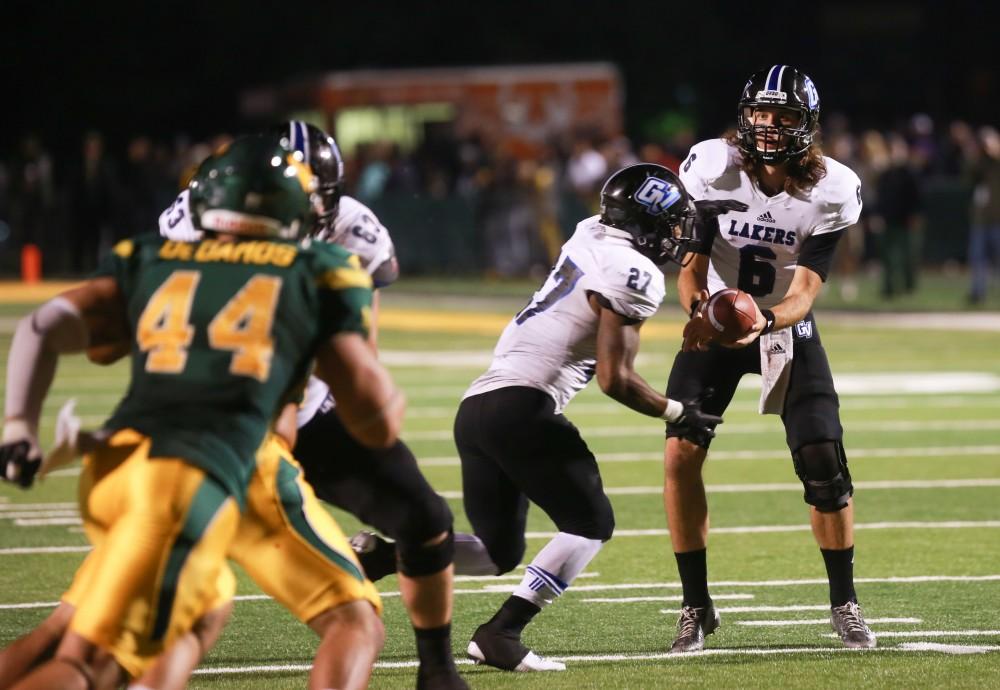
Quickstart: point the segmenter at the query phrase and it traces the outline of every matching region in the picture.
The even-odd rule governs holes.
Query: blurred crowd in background
[[[432,136],[409,152],[388,141],[363,144],[346,156],[346,191],[371,207],[393,234],[404,270],[411,274],[442,272],[515,277],[544,272],[577,221],[596,212],[601,184],[616,169],[641,160],[659,163],[676,170],[696,138],[693,131],[684,128],[663,141],[636,142],[580,131],[530,152],[491,140],[488,132],[464,137]],[[1000,258],[1000,135],[994,127],[974,127],[960,121],[941,123],[919,114],[892,131],[854,131],[845,117],[825,116],[822,143],[825,153],[854,169],[862,179],[863,217],[840,244],[837,272],[845,300],[857,289],[851,276],[879,271],[883,296],[890,298],[916,290],[922,265],[964,262],[970,270],[969,302],[981,302]],[[229,137],[223,134],[210,141],[157,141],[140,135],[120,146],[110,146],[100,132],[90,132],[73,156],[54,158],[40,139],[26,138],[0,164],[0,276],[16,277],[20,248],[29,243],[42,249],[46,276],[79,276],[95,268],[99,256],[119,238],[155,229],[158,215],[174,198],[183,175]]]

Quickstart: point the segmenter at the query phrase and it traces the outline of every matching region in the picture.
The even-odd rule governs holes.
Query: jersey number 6
[[[268,378],[274,346],[271,330],[282,282],[279,276],[255,275],[226,304],[210,322],[207,331],[210,348],[234,352],[228,370],[235,375],[249,376],[261,381]],[[151,373],[174,374],[182,372],[187,361],[188,349],[194,337],[194,328],[189,322],[196,289],[201,277],[200,272],[179,270],[173,272],[150,298],[138,321],[136,336],[140,350],[148,353],[145,369]]]
[[[758,297],[769,295],[774,289],[776,278],[776,267],[767,260],[776,259],[776,254],[769,248],[757,245],[748,245],[740,248],[740,256],[738,282],[737,287],[751,296]]]

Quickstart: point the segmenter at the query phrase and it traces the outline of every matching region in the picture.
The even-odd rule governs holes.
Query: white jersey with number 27
[[[543,390],[555,400],[555,412],[560,413],[576,393],[583,389],[594,375],[596,364],[596,340],[599,317],[589,304],[588,293],[596,293],[604,297],[615,312],[638,321],[654,316],[665,295],[664,276],[658,266],[637,251],[622,231],[606,227],[594,216],[579,223],[574,234],[564,245],[553,270],[527,306],[509,322],[497,343],[490,369],[471,384],[464,397],[510,386],[523,386]]]

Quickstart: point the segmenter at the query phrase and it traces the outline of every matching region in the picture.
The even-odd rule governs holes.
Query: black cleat
[[[713,633],[721,625],[721,618],[713,603],[709,602],[707,606],[697,608],[689,606],[684,606],[681,611],[677,626],[677,638],[673,641],[669,653],[689,653],[704,650],[705,636]]]
[[[544,658],[539,656],[523,645],[518,634],[509,631],[499,630],[485,624],[478,627],[467,648],[467,655],[478,664],[483,664],[503,670],[518,672],[551,671],[562,671],[566,668],[564,663]]]
[[[831,608],[831,626],[841,639],[845,647],[855,649],[870,649],[876,647],[876,638],[864,620],[860,606],[855,602],[850,602]]]
[[[458,673],[454,665],[429,669],[422,665],[418,671],[416,690],[468,690],[469,686]]]
[[[395,544],[372,532],[363,530],[351,537],[349,543],[361,564],[369,580],[375,582],[391,574],[395,574],[397,569]]]

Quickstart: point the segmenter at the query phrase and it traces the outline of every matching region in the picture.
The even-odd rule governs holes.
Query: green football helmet
[[[204,161],[190,182],[190,203],[195,226],[205,231],[260,237],[295,239],[311,232],[316,221],[318,205],[318,182],[310,167],[276,141],[273,136],[252,135],[239,138]]]

